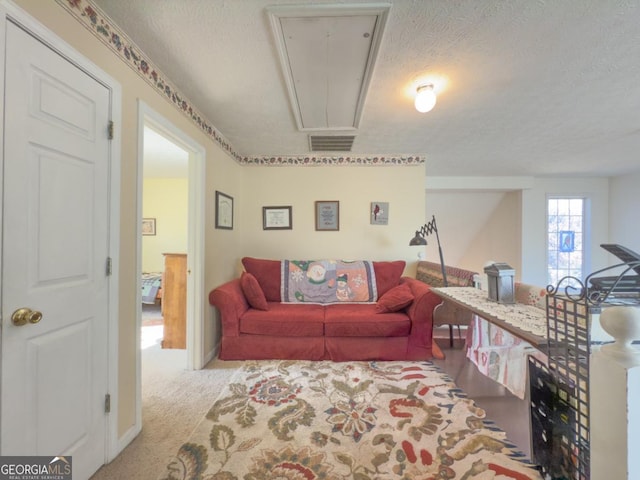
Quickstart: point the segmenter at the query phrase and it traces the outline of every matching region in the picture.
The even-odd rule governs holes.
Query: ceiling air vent
[[[351,135],[345,136],[338,136],[334,135],[330,136],[324,135],[309,135],[310,151],[351,151],[355,136]]]

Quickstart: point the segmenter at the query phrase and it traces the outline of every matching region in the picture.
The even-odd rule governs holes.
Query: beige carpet
[[[142,351],[142,431],[134,441],[111,463],[102,467],[90,480],[156,480],[165,469],[166,465],[202,419],[241,363],[213,360],[205,369],[198,371],[185,371],[186,352],[182,350],[163,350],[156,346]]]

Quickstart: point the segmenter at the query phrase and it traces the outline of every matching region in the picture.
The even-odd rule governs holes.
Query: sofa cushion
[[[240,317],[240,333],[244,334],[263,335],[286,337],[305,337],[324,336],[324,307],[320,305],[302,305],[282,304],[278,302],[270,302],[268,311],[249,309]]]
[[[516,303],[521,303],[543,309],[546,309],[546,299],[547,293],[546,289],[538,286],[516,282],[514,286],[515,288],[515,299]]]
[[[378,297],[379,298],[392,288],[398,285],[406,264],[406,261],[398,260],[400,261],[373,262],[373,266],[376,278],[376,282]]]
[[[325,336],[330,337],[385,337],[406,336],[410,334],[410,318],[403,312],[396,312],[377,314],[375,304],[342,304],[325,306]]]
[[[252,274],[257,280],[264,293],[265,297],[268,302],[280,302],[281,278],[281,262],[277,260],[272,260],[260,259],[249,257],[244,257],[242,261],[245,271]]]
[[[264,294],[255,276],[247,272],[243,272],[241,276],[241,287],[249,305],[253,308],[261,310],[268,310],[268,305]]]
[[[378,313],[395,312],[402,310],[410,304],[414,300],[414,296],[408,284],[401,284],[389,290],[381,297],[379,299],[376,304],[376,309]]]

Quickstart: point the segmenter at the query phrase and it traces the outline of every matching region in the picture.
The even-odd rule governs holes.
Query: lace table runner
[[[480,315],[483,313],[491,318],[496,318],[512,326],[540,337],[546,340],[547,334],[547,329],[546,314],[545,310],[529,305],[519,303],[513,304],[502,304],[492,301],[487,298],[487,292],[483,290],[471,287],[443,287],[432,289],[444,298],[448,298],[468,306],[473,311]]]

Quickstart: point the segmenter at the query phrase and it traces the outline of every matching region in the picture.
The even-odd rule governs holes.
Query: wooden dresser
[[[164,334],[162,342],[162,348],[173,349],[186,349],[186,299],[187,277],[187,255],[180,253],[164,253],[164,268],[162,284],[163,293],[162,300],[162,311],[164,322]]]

